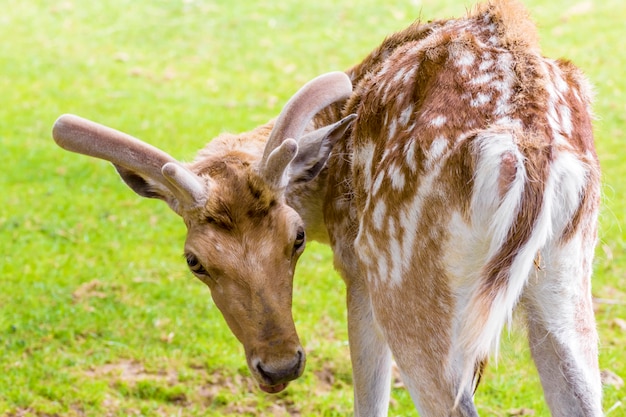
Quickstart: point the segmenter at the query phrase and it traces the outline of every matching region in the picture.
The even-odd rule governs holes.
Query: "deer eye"
[[[297,231],[296,236],[294,243],[294,251],[297,251],[303,248],[306,238],[305,232],[303,227],[299,227]]]
[[[185,255],[186,261],[188,266],[192,272],[193,273],[199,275],[209,275],[205,268],[201,264],[196,256],[190,253],[189,253]]]

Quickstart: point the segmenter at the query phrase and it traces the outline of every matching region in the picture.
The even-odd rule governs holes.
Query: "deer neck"
[[[326,167],[316,178],[306,183],[300,184],[295,184],[288,187],[286,191],[286,202],[291,207],[299,214],[305,224],[307,240],[314,240],[325,244],[329,243],[328,232],[325,225],[323,210],[328,181],[328,171]]]
[[[324,216],[324,208],[327,195],[329,176],[328,164],[313,180],[303,183],[291,184],[286,191],[286,196],[287,204],[297,211],[304,222],[306,227],[307,239],[316,241],[326,244],[330,243],[329,236]],[[327,107],[315,116],[307,130],[311,130],[318,129],[336,122],[342,119],[345,102],[338,102]]]

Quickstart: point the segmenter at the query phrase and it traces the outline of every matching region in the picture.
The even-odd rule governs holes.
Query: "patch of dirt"
[[[507,416],[511,417],[530,416],[534,416],[535,414],[535,410],[527,408],[518,408],[520,409],[515,409],[507,411]]]
[[[227,375],[217,372],[210,374],[206,374],[205,378],[202,378],[206,381],[199,389],[200,398],[209,403],[213,403],[214,399],[220,394],[225,391],[227,391],[234,395],[242,391],[253,392],[257,389],[256,385],[251,378],[238,374],[232,375]]]
[[[313,371],[318,380],[319,384],[318,390],[325,393],[331,391],[333,386],[335,383],[335,371],[329,367],[325,367],[320,370]]]
[[[92,298],[106,298],[107,294],[103,290],[105,285],[99,280],[94,278],[94,280],[84,283],[77,287],[72,294],[72,296],[74,303],[78,303],[87,299]]]
[[[91,301],[94,300],[119,297],[120,295],[124,293],[124,286],[120,284],[103,282],[97,279],[90,280],[92,281],[83,283],[74,289],[72,293],[72,303],[83,307],[85,311],[90,312],[95,311],[95,308],[91,305]]]
[[[3,417],[81,417],[85,415],[83,411],[72,410],[68,413],[64,413],[63,415],[55,413],[48,413],[34,410],[30,408],[23,408],[12,411],[6,414],[2,414]]]
[[[174,401],[164,404],[164,408],[169,407],[174,407],[184,414],[186,408],[219,410],[220,414],[242,416],[273,415],[277,417],[286,416],[301,416],[300,410],[286,392],[275,395],[263,397],[263,404],[259,404],[258,388],[250,376],[239,374],[228,374],[219,371],[209,372],[202,366],[193,366],[186,369],[196,376],[185,375],[182,381],[177,371],[170,369],[151,371],[147,370],[141,362],[134,360],[125,360],[115,363],[111,363],[96,367],[92,367],[83,373],[88,377],[108,380],[110,386],[114,388],[121,382],[133,387],[141,381],[149,380],[163,383],[169,386],[184,385],[193,387],[193,393],[183,398],[179,401]],[[122,408],[121,401],[107,393],[102,403],[106,416],[116,415]],[[237,397],[236,403],[229,402],[232,395]],[[133,415],[132,410],[126,409],[122,411]],[[250,395],[240,395],[243,393],[250,393]]]
[[[163,370],[156,372],[148,372],[140,362],[132,360],[127,360],[116,363],[108,364],[97,367],[92,367],[84,373],[91,378],[106,378],[110,379],[114,378],[118,381],[126,382],[131,384],[141,380],[162,380],[168,383],[168,385],[173,385],[179,382],[178,373],[171,370]]]

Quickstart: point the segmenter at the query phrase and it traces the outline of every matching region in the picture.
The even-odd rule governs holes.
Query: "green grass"
[[[449,0],[336,2],[325,0],[305,3],[293,0],[261,4],[251,1],[142,1],[114,0],[105,2],[25,0],[4,8],[0,20],[0,252],[0,416],[352,415],[352,393],[345,318],[343,283],[333,270],[329,248],[311,244],[300,262],[296,279],[294,317],[309,358],[305,375],[276,397],[260,393],[250,380],[242,350],[225,325],[206,288],[188,273],[181,256],[185,225],[161,202],[140,199],[121,182],[109,164],[62,151],[51,141],[50,128],[60,113],[75,113],[136,135],[186,161],[220,131],[244,131],[276,115],[285,100],[302,84],[319,73],[350,67],[380,42],[385,35],[403,28],[417,16],[427,19],[462,15],[470,3]],[[604,172],[604,204],[593,294],[604,301],[598,304],[597,316],[601,339],[601,367],[626,379],[626,333],[617,319],[626,319],[626,200],[624,139],[626,127],[626,51],[624,47],[626,11],[621,0],[577,3],[528,0],[528,6],[539,25],[546,56],[566,56],[582,68],[596,86],[596,141]],[[533,410],[537,417],[548,413],[522,331],[515,330],[504,340],[498,369],[491,365],[475,399],[482,415],[507,416],[522,408]],[[611,416],[626,416],[626,393],[623,386],[606,385],[604,403]],[[398,387],[394,391],[390,415],[416,415],[407,392]]]

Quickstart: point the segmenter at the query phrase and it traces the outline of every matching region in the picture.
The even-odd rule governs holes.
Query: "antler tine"
[[[264,165],[272,151],[288,138],[299,139],[310,120],[320,111],[332,103],[349,98],[352,93],[352,84],[349,77],[344,72],[330,72],[317,77],[307,83],[287,102],[276,121],[265,148],[262,160]]]

